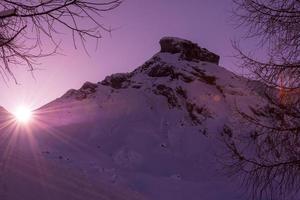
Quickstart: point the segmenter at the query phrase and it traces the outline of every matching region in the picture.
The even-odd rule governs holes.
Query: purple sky
[[[82,48],[74,50],[70,35],[61,35],[64,56],[59,55],[40,60],[41,64],[38,67],[43,69],[34,73],[35,79],[21,67],[15,70],[20,85],[16,85],[11,80],[6,87],[4,82],[0,83],[0,88],[1,94],[0,105],[11,111],[17,106],[21,105],[29,105],[34,109],[59,97],[69,89],[73,88],[78,89],[86,81],[97,82],[102,80],[106,76],[113,73],[130,71],[142,64],[154,54],[159,51],[159,39],[164,36],[176,36],[191,40],[221,56],[221,61],[220,65],[234,71],[233,59],[230,57],[233,53],[230,41],[238,34],[234,27],[230,21],[231,0],[125,0],[125,2],[117,9],[110,13],[106,13],[101,19],[105,24],[117,29],[109,36],[107,33],[100,42],[99,48],[96,52],[94,44],[88,44],[90,56],[87,55]]]

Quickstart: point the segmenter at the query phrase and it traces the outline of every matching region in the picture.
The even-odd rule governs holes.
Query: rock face
[[[96,92],[98,85],[90,82],[85,82],[84,84],[79,90],[71,89],[65,94],[62,96],[66,98],[72,97],[74,97],[78,100],[86,99],[88,96]]]
[[[174,54],[179,53],[181,54],[181,58],[188,61],[192,61],[196,60],[210,62],[218,65],[219,63],[220,57],[204,48],[199,47],[197,44],[193,43],[190,41],[178,38],[172,37],[165,37],[160,40],[161,52],[166,52]]]

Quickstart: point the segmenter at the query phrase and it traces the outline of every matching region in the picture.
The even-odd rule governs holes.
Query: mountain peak
[[[191,41],[175,37],[163,37],[160,41],[161,51],[159,51],[163,53],[165,52],[174,54],[179,53],[181,54],[180,57],[185,60],[192,61],[196,60],[201,61],[210,62],[218,65],[220,57],[214,53],[211,52],[204,48],[199,47],[198,44],[191,42]]]
[[[190,199],[196,199],[200,196],[204,196],[206,200],[220,199],[226,195],[226,199],[241,199],[235,188],[231,189],[234,183],[231,179],[220,178],[217,174],[220,168],[218,160],[212,155],[221,155],[223,146],[222,139],[228,139],[235,142],[249,132],[252,136],[252,127],[243,122],[237,111],[258,119],[264,115],[265,97],[256,92],[263,87],[257,83],[250,85],[248,79],[238,76],[227,70],[217,65],[219,57],[189,41],[175,38],[163,38],[161,42],[162,50],[132,72],[115,74],[108,76],[102,81],[96,84],[87,82],[77,90],[70,90],[62,97],[48,104],[39,110],[38,117],[43,126],[38,126],[34,130],[43,150],[40,157],[44,159],[46,165],[49,159],[49,168],[55,167],[51,173],[63,174],[66,179],[70,177],[89,181],[81,183],[85,188],[91,185],[100,192],[105,190],[96,188],[102,182],[115,187],[122,187],[141,195],[148,199],[164,199],[181,200],[185,198],[181,194],[192,194]],[[217,197],[213,190],[216,186],[221,189]],[[49,129],[55,131],[55,137],[48,133]],[[82,199],[92,200],[83,193]],[[68,190],[70,185],[62,185],[64,190]],[[211,192],[200,188],[212,188]],[[19,163],[19,159],[11,163]],[[97,194],[94,190],[90,190],[93,194]],[[100,199],[98,195],[92,199]],[[120,191],[114,193],[123,195]],[[23,142],[19,147],[24,148]],[[38,127],[42,128],[41,132]]]
[[[217,65],[220,57],[204,48],[199,47],[197,44],[187,40],[173,37],[165,37],[160,40],[161,51],[153,56],[153,57],[131,72],[113,74],[108,76],[102,81],[95,84],[87,82],[78,90],[71,89],[65,94],[64,94],[62,99],[68,99],[72,98],[78,100],[91,99],[97,96],[97,91],[107,87],[113,90],[126,89],[132,88],[142,90],[155,91],[155,94],[162,94],[168,97],[168,101],[176,99],[173,94],[182,92],[178,90],[179,86],[184,86],[194,87],[193,85],[202,83],[204,87],[216,89],[215,93],[221,92],[220,96],[224,95],[221,88],[227,85],[227,79],[234,79],[234,75],[223,68]]]

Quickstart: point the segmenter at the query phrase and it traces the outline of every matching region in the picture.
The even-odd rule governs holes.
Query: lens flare
[[[32,113],[30,109],[28,107],[24,106],[21,106],[17,108],[14,113],[13,113],[17,121],[21,123],[28,123],[32,117]]]

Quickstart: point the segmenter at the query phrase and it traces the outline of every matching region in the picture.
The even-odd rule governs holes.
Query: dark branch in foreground
[[[248,111],[243,110],[236,105],[237,116],[240,120],[242,133],[238,134],[228,127],[224,127],[223,133],[221,137],[227,151],[224,161],[228,170],[231,175],[237,175],[249,191],[253,199],[291,199],[299,192],[300,186],[300,30],[300,0],[233,0],[234,4],[234,14],[240,27],[246,28],[247,32],[244,39],[257,39],[259,42],[258,49],[264,50],[265,54],[263,58],[254,52],[246,52],[240,47],[241,43],[237,41],[232,42],[237,53],[237,57],[241,62],[241,67],[245,68],[251,75],[251,79],[258,80],[264,85],[264,90],[265,94],[261,101],[261,107],[249,107]]]
[[[26,65],[30,71],[34,70],[35,60],[41,57],[54,54],[59,44],[56,40],[61,31],[69,31],[72,36],[75,48],[77,47],[76,41],[80,41],[84,48],[86,41],[90,38],[97,40],[101,38],[103,32],[110,32],[111,30],[102,24],[100,20],[102,13],[113,10],[121,4],[122,0],[47,0],[43,1],[37,0],[29,0],[25,1],[19,0],[2,0],[0,3],[0,60],[0,73],[5,81],[11,76],[16,81],[12,68],[13,65]],[[49,51],[49,41],[52,45],[52,50]],[[48,47],[45,47],[45,42]],[[49,52],[44,53],[45,50]]]

